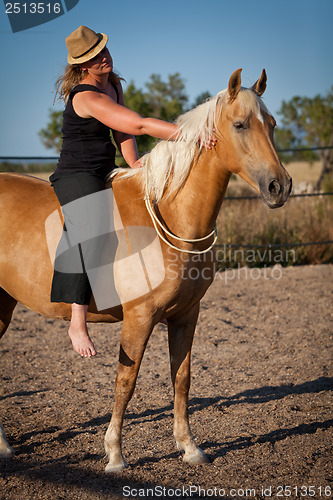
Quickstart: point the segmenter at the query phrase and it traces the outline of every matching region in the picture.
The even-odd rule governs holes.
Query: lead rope
[[[192,254],[202,254],[206,253],[211,250],[214,246],[217,240],[217,231],[216,222],[213,231],[206,236],[196,239],[184,239],[176,236],[166,229],[160,221],[156,215],[151,204],[148,192],[148,166],[147,162],[145,166],[146,170],[146,177],[145,196],[144,200],[146,205],[147,210],[150,216],[153,223],[155,229],[160,239],[170,247],[180,252],[184,252]],[[203,250],[185,250],[178,247],[172,244],[164,237],[159,228],[160,227],[163,232],[172,238],[182,242],[189,243],[194,243],[203,241],[208,239],[214,236],[213,242],[207,249]]]

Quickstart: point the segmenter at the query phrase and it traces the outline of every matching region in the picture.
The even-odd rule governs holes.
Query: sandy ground
[[[191,494],[195,498],[330,498],[332,483],[332,384],[333,266],[310,266],[267,270],[243,270],[234,280],[231,273],[220,273],[203,300],[194,343],[189,413],[193,434],[212,462],[205,466],[190,466],[182,462],[172,437],[173,414],[172,391],[169,374],[166,327],[157,325],[146,352],[135,393],[129,405],[124,427],[124,454],[130,468],[115,475],[106,475],[103,441],[111,414],[121,325],[91,325],[90,331],[100,354],[94,359],[82,359],[71,350],[65,322],[44,318],[21,306],[17,307],[10,328],[1,340],[1,420],[17,456],[0,462],[0,499],[59,499],[186,498]]]

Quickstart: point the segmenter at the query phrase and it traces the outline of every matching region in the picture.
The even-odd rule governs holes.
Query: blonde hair
[[[55,86],[56,90],[55,95],[55,99],[64,100],[65,104],[67,102],[69,95],[73,88],[81,82],[87,74],[88,72],[82,69],[80,65],[67,65],[64,74],[57,79]],[[115,73],[112,70],[109,74],[109,81],[113,84],[117,86],[121,83],[119,82],[124,79],[120,77]]]

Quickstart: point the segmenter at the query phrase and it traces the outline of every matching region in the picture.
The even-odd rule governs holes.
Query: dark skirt
[[[77,303],[83,305],[88,305],[91,299],[92,291],[86,270],[87,261],[96,263],[98,259],[97,240],[95,236],[99,231],[99,226],[107,224],[105,218],[109,216],[102,206],[98,206],[98,197],[96,205],[96,197],[88,196],[106,189],[106,183],[104,179],[90,172],[76,172],[52,180],[52,186],[61,205],[64,218],[63,234],[57,247],[51,293],[51,302]]]

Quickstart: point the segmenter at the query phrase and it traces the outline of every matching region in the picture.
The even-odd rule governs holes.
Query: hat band
[[[100,33],[98,36],[99,38],[97,42],[85,52],[82,54],[78,56],[70,56],[74,59],[78,59],[85,56],[87,54],[91,51],[102,41],[103,37]]]

